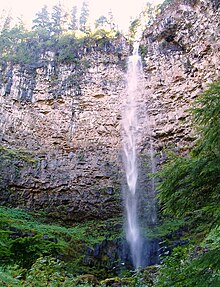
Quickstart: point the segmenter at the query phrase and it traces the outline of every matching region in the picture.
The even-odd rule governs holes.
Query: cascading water
[[[130,56],[128,60],[127,83],[127,90],[122,120],[123,124],[123,140],[124,162],[126,175],[127,187],[125,193],[126,219],[127,217],[126,230],[126,238],[129,245],[133,264],[135,268],[142,266],[142,257],[143,239],[141,235],[138,217],[138,204],[137,183],[138,177],[137,154],[138,125],[137,111],[137,100],[142,92],[141,84],[142,76],[142,67],[141,58],[138,53],[139,43],[135,42],[132,56]]]

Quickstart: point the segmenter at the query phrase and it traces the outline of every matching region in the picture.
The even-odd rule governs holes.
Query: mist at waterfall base
[[[157,263],[156,262],[156,243],[146,238],[142,233],[147,224],[143,220],[146,207],[150,203],[144,202],[148,198],[144,195],[148,192],[152,194],[154,191],[146,191],[146,185],[140,186],[139,179],[140,181],[140,170],[138,145],[141,140],[140,115],[141,110],[140,108],[141,100],[144,94],[143,75],[143,71],[141,58],[138,53],[139,43],[135,42],[132,55],[128,58],[127,79],[127,87],[123,104],[122,119],[123,160],[126,178],[126,183],[124,184],[123,191],[125,207],[126,222],[125,224],[126,240],[129,247],[132,264],[134,269],[136,269]],[[155,207],[151,209],[154,214],[150,215],[151,219],[155,220]],[[152,189],[153,188],[153,184],[150,179],[148,186]],[[149,156],[149,161],[151,161],[153,156]],[[154,166],[152,161],[149,166]],[[152,147],[149,153],[152,155]],[[141,114],[142,120],[145,115]]]

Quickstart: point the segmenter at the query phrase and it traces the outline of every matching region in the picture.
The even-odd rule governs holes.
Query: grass
[[[96,267],[88,267],[84,260],[88,246],[91,250],[95,245],[100,243],[108,237],[109,240],[119,238],[121,234],[120,226],[117,219],[101,220],[92,220],[69,227],[56,224],[52,224],[44,223],[45,218],[44,213],[34,213],[30,214],[25,211],[18,208],[12,208],[0,207],[0,274],[7,284],[2,286],[16,286],[16,275],[12,275],[12,270],[16,265],[15,269],[19,275],[23,269],[25,274],[28,273],[32,266],[38,259],[50,256],[58,259],[62,261],[68,274],[72,274],[76,275],[83,274],[90,272],[98,272]],[[102,272],[105,272],[103,268]]]
[[[54,224],[48,224],[40,222],[37,218],[38,214],[34,215],[29,214],[21,209],[13,209],[4,207],[0,207],[0,226],[2,227],[6,225],[14,228],[41,234],[47,234],[48,236],[69,237],[74,238],[74,240],[81,240],[90,245],[103,241],[109,235],[109,231],[107,230],[109,225],[114,225],[114,221],[113,219],[105,221],[97,220],[96,221],[92,220],[88,221],[85,223],[78,223],[71,227],[62,226]],[[117,232],[113,232],[109,239],[114,239],[114,236],[118,235]],[[42,221],[42,215],[40,215]]]

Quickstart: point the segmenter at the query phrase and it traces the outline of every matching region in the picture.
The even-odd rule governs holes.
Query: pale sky
[[[101,15],[107,15],[108,11],[111,9],[115,18],[119,25],[121,29],[125,29],[128,27],[131,17],[136,17],[140,12],[144,6],[145,2],[151,2],[157,4],[164,1],[160,0],[89,0],[90,6],[90,12],[92,19],[96,19]],[[54,5],[60,2],[66,7],[70,10],[75,4],[81,6],[83,0],[22,0],[0,0],[0,14],[3,9],[12,11],[12,15],[16,17],[23,15],[25,21],[31,26],[31,21],[34,17],[37,11],[39,11],[45,4],[49,7]]]

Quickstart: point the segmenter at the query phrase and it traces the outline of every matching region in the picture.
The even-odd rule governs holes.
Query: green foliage
[[[33,263],[39,257],[43,254],[51,254],[56,255],[62,251],[63,245],[53,240],[53,238],[45,237],[43,233],[38,232],[33,228],[34,224],[29,221],[31,217],[25,213],[19,210],[12,210],[5,208],[0,208],[0,217],[1,221],[0,228],[0,259],[2,264],[7,265],[5,264],[15,263],[24,268],[29,268]]]
[[[86,33],[89,29],[88,28],[88,24],[89,12],[88,0],[84,0],[82,4],[81,12],[79,22],[80,30]]]
[[[64,30],[65,22],[66,24],[67,13],[65,13],[60,2],[58,4],[53,6],[51,17],[51,32],[59,36]]]
[[[51,27],[50,15],[49,14],[48,9],[46,5],[44,5],[42,9],[36,14],[36,18],[33,21],[33,30],[42,31],[47,31],[47,35],[49,36]]]
[[[184,221],[188,226],[191,238],[191,244],[185,247],[179,247],[174,250],[171,256],[167,257],[162,265],[156,286],[160,287],[171,286],[178,287],[183,286],[192,287],[196,286],[201,287],[211,286],[216,287],[220,285],[220,273],[219,222],[220,209],[219,205],[220,199],[220,128],[220,80],[210,84],[208,89],[199,95],[191,111],[198,135],[198,139],[187,157],[179,156],[170,153],[167,161],[157,175],[161,178],[158,187],[158,195],[160,207],[163,213],[170,217],[176,217]]]
[[[97,267],[92,268],[84,265],[84,255],[87,247],[93,248],[94,244],[100,243],[108,237],[113,239],[119,235],[109,229],[117,223],[111,220],[99,221],[89,221],[85,223],[77,224],[72,227],[66,227],[57,225],[47,224],[40,222],[45,219],[44,213],[29,214],[23,210],[0,207],[0,286],[14,287],[15,286],[49,286],[53,287],[58,286],[70,287],[79,286],[89,287],[93,284],[85,279],[93,276],[81,276],[77,277],[77,275],[90,272],[101,274]],[[133,276],[129,282],[137,280]],[[102,270],[102,275],[107,271]],[[127,285],[130,286],[140,286],[138,285]]]
[[[114,226],[115,222],[111,220],[99,221],[89,221],[85,223],[77,224],[72,227],[67,227],[56,225],[42,223],[41,220],[45,220],[44,215],[39,213],[31,215],[19,209],[13,209],[0,207],[0,265],[6,267],[16,264],[21,268],[29,269],[40,257],[50,256],[62,259],[65,263],[65,269],[69,274],[73,273],[74,275],[91,272],[91,268],[87,267],[83,262],[86,248],[88,247],[93,248],[95,244],[100,243],[108,237],[110,239],[118,238],[119,234],[114,230],[110,232],[110,227]]]
[[[88,24],[89,9],[88,8],[88,1],[83,1],[80,19],[79,18],[80,32],[78,28],[77,9],[74,5],[71,16],[67,18],[68,14],[60,3],[52,7],[52,11],[50,14],[46,5],[38,12],[37,12],[33,22],[32,30],[28,31],[22,22],[18,23],[13,27],[11,28],[12,17],[6,15],[1,24],[0,22],[0,61],[4,63],[5,61],[23,65],[37,65],[47,64],[47,60],[42,59],[42,55],[46,54],[47,51],[54,52],[55,58],[54,57],[55,62],[76,63],[78,64],[77,71],[81,72],[87,68],[88,64],[84,66],[83,58],[86,53],[97,46],[96,37],[91,33]],[[98,47],[105,47],[99,43],[107,43],[112,37],[111,33],[108,30],[108,33],[100,33],[99,38]],[[115,26],[111,23],[112,19],[108,20],[104,15],[103,17],[115,33]],[[72,34],[66,34],[68,29],[72,30]],[[70,19],[68,23],[66,22]]]
[[[73,277],[72,279],[66,276],[63,264],[64,263],[50,256],[46,257],[41,257],[37,259],[28,272],[24,281],[22,282],[22,286],[27,287],[40,287],[44,286],[53,287],[70,287],[75,286]]]
[[[174,2],[174,0],[167,0],[163,1],[159,6],[159,8],[161,11],[165,11],[163,10],[167,9],[168,6]]]
[[[139,18],[134,20],[133,20],[130,25],[129,29],[130,37],[133,38],[134,38],[137,33],[138,28],[141,24],[141,20]]]
[[[141,57],[142,57],[143,60],[147,54],[147,47],[143,45],[140,45],[139,49]]]
[[[158,195],[162,208],[165,213],[171,213],[177,216],[186,216],[188,212],[203,211],[209,211],[216,215],[218,208],[215,202],[219,202],[220,178],[220,131],[220,122],[219,118],[220,110],[220,82],[218,81],[210,85],[210,88],[198,97],[196,104],[192,110],[194,116],[195,122],[198,126],[197,130],[199,134],[199,138],[195,146],[188,157],[184,157],[172,155],[159,174],[161,181],[159,184],[158,189],[160,191]]]
[[[69,29],[74,31],[78,29],[78,25],[77,12],[77,6],[73,6],[72,10],[71,11],[71,21],[69,27]]]
[[[219,116],[220,112],[220,81],[217,81],[209,85],[209,89],[208,89],[198,97],[192,110],[194,117],[195,122],[198,126],[198,131],[201,135],[193,154],[195,156],[200,154],[206,156],[210,156],[213,154],[214,157],[219,157],[220,153],[220,148],[219,150],[220,142],[220,132],[219,128],[220,124],[220,120]]]
[[[96,18],[95,24],[95,28],[101,28],[101,29],[108,25],[108,21],[107,17],[102,15],[103,16],[100,16],[97,20]]]
[[[160,268],[159,275],[157,278],[155,286],[158,287],[169,287],[171,286],[176,287],[180,287],[184,286],[189,287],[205,287],[209,286],[211,287],[215,287],[219,286],[220,282],[220,249],[210,250],[205,249],[198,246],[198,247],[188,248],[190,247],[180,247],[174,248],[172,255],[168,256],[165,260],[163,264]]]
[[[214,203],[218,196],[215,189],[218,188],[218,174],[220,171],[220,165],[218,165],[220,158],[211,157],[179,157],[174,155],[170,159],[168,163],[164,165],[163,169],[160,174],[161,182],[158,188],[161,191],[158,196],[164,213],[168,214],[172,213],[178,216],[183,216],[190,212],[195,212],[195,210],[200,210],[213,202]]]
[[[27,272],[27,270],[19,269],[18,266],[13,266],[8,268],[2,269],[0,267],[0,286],[5,287],[15,287],[13,286],[22,287],[82,287],[91,287],[95,285],[86,281],[81,281],[81,276],[77,277],[72,274],[67,274],[64,262],[50,256],[45,256],[37,259],[35,263],[31,267]]]
[[[10,246],[10,250],[11,254],[10,259],[11,260],[16,263],[20,266],[24,268],[30,268],[34,261],[35,262],[40,256],[44,255],[48,255],[52,254],[54,256],[58,255],[62,250],[62,246],[59,244],[50,240],[45,240],[43,236],[41,235],[37,235],[33,236],[31,233],[31,236],[29,235],[23,237],[19,237],[15,239],[12,240]]]
[[[188,263],[189,265],[189,259],[187,255],[188,254],[186,249],[181,247],[179,247],[174,249],[172,255],[168,256],[163,264],[160,268],[160,270],[159,277],[157,277],[156,284],[157,287],[168,287],[173,286],[177,287],[188,286],[190,285],[186,285],[186,278],[184,277],[182,271],[183,273],[184,268]]]
[[[147,238],[163,238],[168,234],[169,234],[181,228],[185,225],[185,223],[184,219],[175,219],[171,217],[168,217],[168,218],[159,224],[154,226],[154,227],[145,230],[145,234]]]
[[[80,62],[79,56],[77,51],[79,50],[80,46],[80,42],[76,39],[75,39],[74,35],[73,35],[65,34],[67,35],[62,35],[59,39],[57,44],[59,52],[58,56],[58,60],[59,62],[74,63],[79,64]]]
[[[24,270],[18,268],[18,266],[14,265],[15,266],[10,266],[6,268],[4,267],[3,269],[0,265],[0,286],[5,287],[12,287],[16,286],[17,287],[21,287],[22,285],[21,281],[22,275]]]
[[[55,56],[54,60],[58,63],[73,63],[77,64],[77,71],[78,75],[88,67],[84,63],[84,55],[93,48],[99,47],[104,49],[106,44],[113,39],[116,38],[116,33],[102,29],[97,30],[90,34],[84,34],[79,37],[75,35],[75,33],[70,34],[61,33],[61,28],[56,28],[55,25],[53,33],[45,28],[39,27],[30,32],[16,28],[11,29],[0,33],[0,61],[11,61],[12,63],[26,65],[37,64],[42,62],[41,56],[47,51],[54,52]]]

